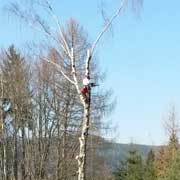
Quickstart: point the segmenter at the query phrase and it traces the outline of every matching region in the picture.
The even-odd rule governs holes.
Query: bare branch
[[[106,24],[102,30],[93,44],[91,50],[91,56],[92,56],[95,49],[98,43],[104,34],[109,28],[115,19],[119,16],[121,12],[124,7],[125,3],[129,0],[122,0],[120,6],[116,12],[114,13],[110,19]]]
[[[89,77],[90,75],[90,71],[89,73],[90,69],[90,65],[91,55],[90,49],[87,50],[86,64],[86,68],[85,73],[86,77]]]
[[[57,40],[48,28],[45,23],[45,22],[41,21],[43,20],[39,18],[41,17],[37,15],[39,14],[35,14],[35,15],[33,18],[31,14],[27,14],[27,12],[22,11],[22,10],[17,3],[11,3],[11,5],[7,10],[11,12],[18,17],[20,17],[23,21],[27,23],[28,25],[29,26],[35,30],[43,34],[47,37],[51,38],[55,41],[57,42]],[[37,24],[38,22],[38,26]]]
[[[71,54],[70,51],[68,44],[65,38],[60,24],[59,20],[55,14],[53,9],[51,5],[48,0],[45,0],[45,1],[47,5],[47,7],[46,8],[53,19],[56,23],[58,27],[60,34],[61,37],[65,46],[64,49],[67,55],[70,57]]]
[[[11,2],[10,7],[7,8],[8,11],[12,13],[18,17],[19,17],[30,26],[30,27],[48,37],[55,41],[69,58],[70,58],[71,54],[70,53],[69,48],[66,41],[62,31],[62,29],[58,20],[58,19],[53,12],[53,10],[48,1],[45,3],[48,3],[48,8],[47,6],[45,7],[50,15],[52,16],[54,20],[58,25],[59,30],[61,35],[61,37],[63,41],[63,43],[60,42],[59,38],[56,38],[55,36],[46,24],[40,17],[38,14],[36,14],[33,16],[30,14],[26,12],[28,11],[23,11],[20,7],[18,3],[12,3]]]
[[[82,94],[80,92],[80,87],[79,89],[77,77],[76,74],[77,76],[76,71],[75,61],[74,54],[74,50],[75,49],[71,48],[71,58],[72,72],[73,77],[75,84],[75,86],[77,90],[78,94]]]
[[[65,78],[70,82],[75,85],[76,83],[67,76],[62,70],[61,66],[54,62],[45,57],[41,57],[41,59],[42,59],[56,67]]]

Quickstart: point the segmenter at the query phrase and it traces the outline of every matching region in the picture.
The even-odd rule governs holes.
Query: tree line
[[[54,47],[51,52],[47,55],[43,56],[41,54],[41,59],[56,67],[58,71],[62,76],[66,84],[73,86],[74,92],[76,92],[75,96],[80,106],[76,106],[75,110],[81,111],[83,113],[77,113],[82,120],[81,123],[81,130],[78,136],[79,144],[79,152],[76,158],[78,166],[78,180],[86,180],[87,175],[86,170],[88,157],[87,156],[88,140],[88,136],[90,129],[91,124],[93,124],[92,119],[93,115],[92,110],[94,110],[94,116],[101,116],[102,113],[99,113],[99,108],[96,103],[97,102],[101,106],[100,110],[107,106],[103,103],[105,99],[104,97],[102,101],[98,100],[97,96],[92,96],[92,87],[98,84],[90,81],[96,77],[97,77],[97,73],[93,73],[94,70],[93,65],[93,61],[95,53],[97,46],[105,33],[108,31],[114,21],[121,13],[127,3],[127,0],[122,0],[116,11],[112,14],[111,18],[106,20],[105,24],[102,28],[94,42],[88,42],[83,34],[82,28],[77,30],[77,24],[73,23],[72,18],[67,26],[62,26],[62,24],[58,17],[57,17],[53,7],[50,0],[16,1],[12,1],[8,9],[11,13],[19,17],[30,26],[37,31],[44,35]],[[55,29],[46,21],[48,16],[55,24]],[[41,11],[45,13],[43,17]],[[81,86],[83,81],[83,87]]]
[[[110,18],[105,18],[105,23],[93,43],[87,39],[87,35],[75,20],[70,19],[64,27],[56,15],[50,1],[46,0],[17,1],[11,1],[8,11],[19,17],[31,27],[42,34],[48,42],[45,46],[41,47],[41,53],[36,54],[37,63],[27,64],[26,57],[23,57],[12,45],[9,49],[2,52],[1,75],[1,90],[2,110],[1,114],[2,138],[1,174],[3,179],[76,179],[80,180],[93,179],[104,179],[109,178],[108,170],[102,162],[98,163],[97,159],[102,159],[97,156],[96,149],[98,137],[97,135],[101,126],[101,119],[112,107],[109,98],[109,92],[103,89],[94,90],[93,86],[100,83],[103,78],[97,66],[95,54],[99,42],[112,25],[114,21],[122,12],[125,6],[130,3],[126,0],[122,0],[119,5]],[[132,6],[142,4],[142,0],[131,0]],[[51,23],[46,23],[49,17],[52,21]],[[52,28],[52,22],[56,25]]]
[[[123,159],[125,160],[120,161],[118,166],[114,172],[113,172],[115,180],[179,180],[180,178],[180,172],[179,174],[180,166],[180,146],[178,136],[179,131],[175,110],[173,107],[169,114],[168,121],[164,124],[166,124],[166,130],[169,136],[169,140],[167,145],[163,145],[159,147],[155,150],[150,150],[147,156],[144,160],[139,152],[132,146],[132,148],[128,153],[127,151],[127,156]]]
[[[1,50],[0,63],[0,90],[1,110],[0,131],[1,135],[0,144],[0,175],[2,180],[9,180],[13,179],[18,180],[30,180],[55,179],[53,180],[77,179],[78,174],[77,171],[78,167],[76,157],[79,151],[79,138],[81,131],[83,115],[83,107],[79,99],[75,88],[64,77],[55,66],[51,66],[41,57],[34,62],[25,56],[12,45],[6,50]],[[88,155],[86,161],[88,168],[86,171],[88,179],[106,179],[110,174],[104,160],[97,154],[97,148],[102,144],[102,140],[99,136],[102,125],[101,119],[111,108],[110,94],[108,90],[101,89],[100,87],[96,87],[92,92],[91,97],[93,103],[91,107],[91,130],[88,132],[89,136],[87,143],[86,152]],[[77,50],[76,56],[79,60],[76,66],[79,70],[78,78],[82,80],[84,69],[82,69],[82,59],[84,56],[84,49],[88,44],[87,37],[82,33],[83,29],[74,20],[70,20],[66,33],[69,39],[69,43],[73,43]],[[101,82],[103,78],[103,74],[99,71],[98,66],[93,62],[91,66],[92,77],[93,81],[97,83]],[[55,48],[49,48],[46,56],[54,62],[58,63],[60,59],[64,58],[59,55]],[[64,66],[64,72],[69,75],[71,72],[71,65],[67,62]]]

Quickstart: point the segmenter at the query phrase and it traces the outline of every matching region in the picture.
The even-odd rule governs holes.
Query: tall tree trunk
[[[79,138],[80,146],[79,156],[77,157],[78,163],[78,180],[86,180],[86,160],[87,152],[86,150],[87,146],[88,134],[90,118],[90,107],[91,93],[91,89],[89,86],[88,91],[88,99],[84,100],[84,104],[83,102],[84,108],[84,116],[82,128],[81,137]]]
[[[17,145],[18,141],[17,143],[17,130],[15,130],[16,132],[15,131],[14,144],[14,179],[17,180],[18,180],[18,158]]]
[[[1,162],[2,166],[2,179],[5,180],[7,179],[7,168],[6,157],[7,159],[6,154],[7,152],[6,151],[5,136],[6,130],[5,132],[4,125],[4,114],[2,109],[0,110],[1,114],[1,120],[0,124],[1,122],[1,128],[0,126],[1,130],[1,134],[2,140],[1,138],[2,152],[2,164]],[[3,79],[3,77],[1,74],[1,99],[3,99],[4,95]]]
[[[22,175],[22,180],[24,180],[26,175],[26,170],[25,169],[26,165],[25,160],[25,146],[26,148],[25,141],[25,134],[24,123],[21,132],[22,130],[22,160],[21,169],[22,173],[21,171]]]
[[[60,180],[67,179],[67,171],[66,167],[67,169],[66,163],[67,149],[66,145],[67,147],[67,136],[68,120],[68,115],[69,101],[68,101],[65,106],[64,112],[63,133],[62,140],[60,137],[61,131],[59,125],[58,128],[58,138],[59,136],[58,142],[59,146],[58,144],[58,155],[57,172],[57,180]]]
[[[3,179],[6,180],[7,178],[7,156],[6,145],[4,142],[2,145],[3,150],[2,148],[3,154]]]
[[[68,114],[69,110],[68,112],[69,106],[69,101],[67,100],[64,113],[64,122],[63,124],[64,128],[63,126],[64,130],[62,140],[62,179],[66,179],[67,177],[67,173],[66,175],[67,170],[66,167],[67,169],[66,162],[67,164],[66,160],[67,152],[66,153],[67,147],[66,148],[67,144],[67,135],[68,119]]]
[[[5,135],[6,137],[5,133],[6,133],[4,126],[3,128],[4,120],[4,114],[2,110],[1,111],[1,119],[2,127],[0,127],[1,129],[1,143],[0,141],[1,145],[1,166],[2,176],[2,180],[7,180],[7,144],[6,142],[8,141],[5,141]]]
[[[61,145],[60,130],[60,126],[58,121],[58,139],[57,144],[58,142],[58,149],[57,147],[58,151],[57,155],[58,157],[56,158],[58,158],[57,162],[56,173],[56,180],[60,180],[61,173],[60,170],[61,165],[60,167],[61,161]]]

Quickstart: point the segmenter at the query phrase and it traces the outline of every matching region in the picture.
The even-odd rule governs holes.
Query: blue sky
[[[163,126],[163,122],[170,108],[170,104],[175,104],[178,113],[180,106],[180,44],[180,26],[179,22],[180,16],[180,1],[176,0],[173,1],[155,0],[145,1],[142,9],[140,18],[136,16],[127,8],[120,17],[115,21],[113,29],[113,36],[111,32],[107,33],[98,46],[97,52],[102,70],[107,71],[107,79],[104,86],[112,89],[117,100],[117,106],[115,110],[108,119],[117,130],[112,135],[118,142],[127,143],[131,141],[143,144],[160,144],[167,141]],[[100,7],[102,0],[94,0],[90,1],[78,0],[74,1],[70,0],[63,1],[53,0],[53,4],[58,15],[63,22],[72,16],[82,24],[89,34],[91,40],[95,39],[103,23],[100,12]],[[29,28],[25,25],[20,24],[16,18],[12,17],[1,11],[0,14],[0,47],[7,47],[12,43],[16,44],[19,48],[23,47],[25,43],[33,39],[35,41],[39,39],[39,34]],[[104,7],[107,11],[109,15],[118,5],[120,1],[110,0],[104,0]],[[2,0],[1,6],[4,5]]]

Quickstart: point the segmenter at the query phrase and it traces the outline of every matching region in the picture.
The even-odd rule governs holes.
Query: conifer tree
[[[145,164],[144,175],[144,180],[154,180],[156,179],[155,166],[155,155],[153,151],[154,150],[150,150],[147,157]]]
[[[143,180],[143,167],[142,158],[139,154],[137,150],[133,149],[131,149],[128,153],[127,158],[126,156],[125,160],[120,162],[120,165],[114,173],[115,179],[118,180]]]
[[[169,174],[173,169],[174,163],[176,163],[176,160],[175,160],[179,150],[178,149],[179,145],[178,134],[178,129],[179,129],[177,121],[176,116],[175,108],[173,106],[171,110],[169,113],[168,121],[166,123],[166,128],[167,132],[169,135],[169,141],[167,145],[162,147],[161,148],[158,153],[155,161],[156,167],[157,179],[160,180],[166,180],[168,179],[170,175]],[[173,180],[172,178],[171,180]]]
[[[178,151],[172,160],[171,159],[170,165],[167,170],[166,173],[166,180],[179,180],[180,178],[180,151]]]
[[[142,159],[140,155],[138,154],[137,150],[133,150],[135,149],[129,151],[129,157],[127,159],[127,180],[143,180],[143,170]]]
[[[122,161],[119,162],[119,167],[117,167],[117,169],[113,172],[115,179],[116,180],[126,180],[127,174],[127,165],[126,167],[127,162],[126,162],[122,160]]]

